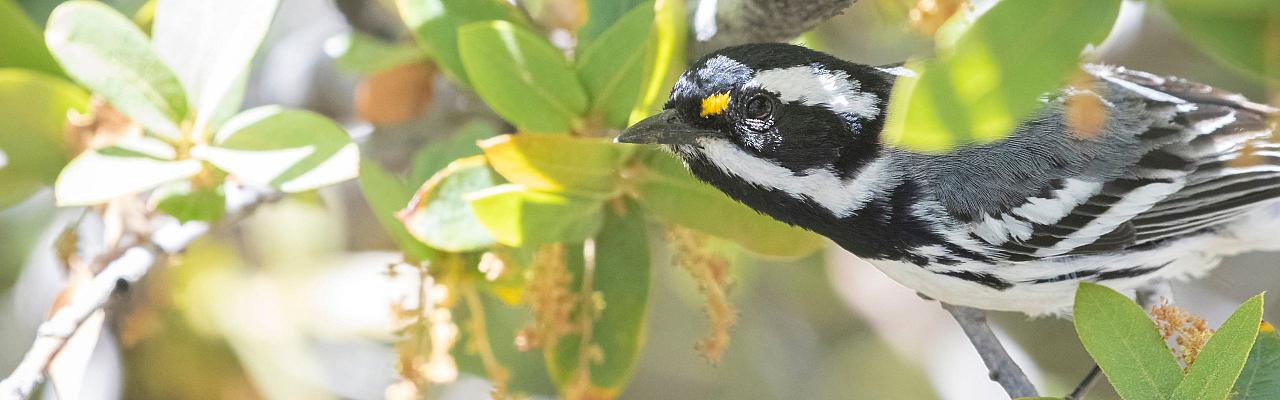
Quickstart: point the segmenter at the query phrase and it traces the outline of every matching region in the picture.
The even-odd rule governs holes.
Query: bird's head
[[[855,169],[879,153],[879,136],[893,76],[878,68],[850,63],[826,54],[799,46],[783,44],[750,44],[720,50],[694,63],[676,82],[663,111],[632,126],[618,137],[618,142],[664,144],[687,162],[698,173],[698,165],[713,166],[728,174],[739,175],[761,171],[743,171],[765,163],[788,170],[797,175],[816,169],[843,171]]]

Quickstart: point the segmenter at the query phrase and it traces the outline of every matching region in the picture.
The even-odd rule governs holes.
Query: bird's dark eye
[[[747,101],[745,112],[746,116],[753,119],[765,119],[771,115],[773,111],[773,102],[768,96],[761,94],[757,94]]]

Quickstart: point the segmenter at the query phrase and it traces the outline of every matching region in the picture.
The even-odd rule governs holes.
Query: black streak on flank
[[[1003,291],[1013,286],[1011,283],[994,275],[987,273],[962,270],[947,270],[943,271],[934,271],[935,273],[953,277],[987,286],[997,290]]]
[[[1141,276],[1158,270],[1170,264],[1170,262],[1152,267],[1143,267],[1139,266],[1103,272],[1097,269],[1089,269],[1077,271],[1046,278],[1024,281],[1028,283],[1039,284],[1053,283],[1067,281],[1081,280],[1092,277],[1094,281],[1100,281],[1130,278]]]
[[[1082,270],[1059,275],[1053,277],[1036,279],[1026,282],[1037,284],[1053,283],[1058,282],[1081,279],[1097,275],[1101,270],[1089,269],[1087,270]]]
[[[1141,276],[1158,270],[1166,266],[1172,262],[1167,263],[1152,267],[1133,267],[1117,270],[1104,272],[1097,275],[1096,281],[1100,281],[1130,278]]]

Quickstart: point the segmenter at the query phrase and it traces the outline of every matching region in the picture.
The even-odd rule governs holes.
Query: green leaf
[[[483,154],[477,145],[478,141],[495,136],[499,129],[491,123],[481,120],[474,120],[462,126],[449,137],[437,142],[430,143],[422,148],[414,155],[408,181],[415,186],[419,185],[454,160],[459,158]]]
[[[685,21],[685,8],[683,0],[663,0],[655,5],[655,22],[649,37],[650,46],[645,62],[645,70],[640,99],[631,112],[629,122],[634,123],[659,111],[668,97],[671,88],[685,67],[685,47],[688,27]]]
[[[455,311],[454,318],[461,326],[458,343],[470,343],[478,338],[472,335],[473,330],[464,325],[476,318],[483,317],[484,329],[488,345],[493,351],[493,357],[510,372],[509,390],[544,398],[536,395],[551,395],[555,393],[555,387],[548,376],[542,352],[523,350],[517,347],[518,338],[529,325],[529,310],[525,307],[515,307],[501,299],[500,294],[490,296],[476,296],[481,298],[482,313],[471,312],[471,307],[460,307]],[[452,353],[457,360],[459,371],[477,376],[487,376],[484,360],[469,346],[454,346]],[[479,283],[481,288],[492,289],[493,283]],[[460,311],[467,311],[466,315],[460,315]]]
[[[630,204],[622,215],[607,211],[606,221],[594,243],[594,266],[587,275],[583,256],[569,257],[570,270],[575,274],[575,282],[582,285],[585,276],[590,276],[589,287],[603,307],[596,315],[591,327],[590,346],[583,348],[581,334],[570,334],[547,346],[544,351],[550,375],[562,390],[572,382],[584,360],[589,366],[588,398],[615,398],[623,389],[633,373],[637,356],[643,344],[646,326],[647,311],[646,307],[650,283],[650,253],[644,216],[640,209]],[[590,356],[593,347],[599,349],[600,360]],[[583,249],[568,245],[567,249]]]
[[[215,221],[221,218],[225,213],[226,202],[222,185],[216,187],[195,189],[190,182],[178,182],[173,184],[164,186],[157,190],[152,197],[156,202],[155,208],[175,218],[184,223],[190,221]]]
[[[279,0],[159,0],[156,7],[153,31],[154,47],[157,53],[176,73],[186,91],[191,108],[196,110],[195,130],[203,131],[228,95],[237,92],[235,86],[246,72],[249,64],[266,34],[277,9]]]
[[[39,30],[18,5],[11,0],[0,0],[0,26],[6,27],[0,30],[0,48],[4,49],[0,54],[0,68],[22,68],[42,72],[59,77],[65,77],[64,73],[50,53]]]
[[[506,184],[471,193],[466,197],[477,219],[490,233],[498,243],[514,247],[522,247],[561,242],[580,242],[593,236],[600,229],[604,200],[556,193],[539,192],[516,184]]]
[[[245,111],[229,120],[214,137],[212,146],[198,146],[192,150],[192,156],[206,161],[250,184],[270,186],[289,193],[315,189],[356,177],[359,166],[359,154],[356,146],[341,127],[325,117],[310,111],[292,110],[274,106],[266,106]]]
[[[567,132],[576,126],[587,108],[587,97],[576,75],[561,53],[545,39],[509,22],[501,21],[470,23],[459,30],[458,39],[463,64],[478,95],[497,113],[523,131],[538,132]]]
[[[69,82],[32,71],[15,69],[0,69],[0,186],[5,188],[0,195],[0,208],[4,208],[24,199],[40,188],[54,182],[59,172],[68,161],[68,149],[64,141],[66,119],[69,111],[86,112],[89,95]]]
[[[1273,0],[1244,0],[1222,1],[1192,0],[1163,0],[1159,2],[1176,23],[1185,37],[1207,53],[1214,56],[1225,64],[1244,71],[1280,82],[1280,38],[1280,3]]]
[[[446,74],[464,86],[471,86],[468,72],[464,70],[462,59],[459,52],[458,28],[469,23],[490,20],[522,21],[518,10],[501,0],[396,0],[402,18],[419,42],[433,57]]]
[[[359,182],[361,190],[374,215],[392,239],[404,253],[407,259],[416,262],[430,260],[435,258],[435,251],[413,237],[399,221],[396,217],[397,212],[408,204],[413,195],[412,189],[399,179],[371,161],[362,161],[359,177]]]
[[[500,184],[499,177],[485,164],[483,156],[475,156],[454,161],[422,185],[406,208],[398,217],[409,233],[422,242],[434,248],[451,252],[463,252],[481,250],[496,243],[488,231],[477,219],[464,196]]]
[[[1006,0],[998,3],[974,22],[956,41],[954,48],[942,47],[940,57],[934,60],[909,63],[908,68],[917,72],[917,76],[899,77],[890,99],[889,115],[883,135],[887,143],[917,151],[941,153],[957,146],[992,142],[1006,137],[1019,122],[1044,105],[1038,99],[1045,93],[1056,90],[1078,71],[1081,51],[1092,43],[1099,43],[1107,36],[1119,12],[1120,0],[1043,1],[1037,0]]]
[[[1250,352],[1258,335],[1264,305],[1263,294],[1259,294],[1243,303],[1221,326],[1205,345],[1181,382],[1173,393],[1172,400],[1228,400],[1235,383],[1240,376]]]
[[[89,1],[71,1],[58,6],[53,12],[47,25],[45,38],[51,51],[69,75],[94,92],[104,97],[117,109],[148,129],[167,138],[175,139],[181,136],[180,126],[188,111],[187,102],[182,86],[173,73],[150,48],[147,38],[129,19],[103,4]]]
[[[202,167],[200,162],[195,160],[177,160],[175,150],[166,143],[147,137],[139,137],[125,140],[115,146],[102,149],[86,151],[75,158],[62,170],[55,184],[55,196],[59,206],[77,206],[97,204],[157,187],[163,184],[188,178],[200,172]]]
[[[825,242],[821,237],[809,231],[783,223],[763,215],[736,201],[712,187],[695,179],[681,163],[668,153],[657,151],[649,151],[639,157],[646,168],[635,172],[636,189],[639,203],[657,217],[668,223],[673,223],[696,229],[734,242],[755,253],[768,256],[797,257],[809,254],[823,246]]]
[[[1118,393],[1126,400],[1157,399],[1161,400],[1168,399],[1182,379],[1182,370],[1152,321],[1141,307],[1123,295],[1107,287],[1082,281],[1077,291],[1073,311],[1076,331],[1086,349],[1102,370]]]
[[[517,134],[499,136],[483,141],[479,144],[493,168],[509,181],[520,184],[535,190],[557,192],[564,191],[601,197],[614,196],[620,189],[620,170],[629,157],[633,147],[615,144],[606,139],[573,137],[566,135],[538,135]]]
[[[349,32],[333,36],[325,42],[324,49],[327,55],[334,59],[336,65],[343,70],[363,74],[373,74],[399,65],[424,61],[428,58],[421,48],[411,45],[403,45],[384,42],[377,38],[360,32]]]
[[[1276,334],[1274,326],[1267,324],[1260,331],[1239,378],[1234,385],[1235,400],[1252,400],[1275,399],[1280,398],[1280,337]]]
[[[645,0],[587,0],[587,21],[577,32],[578,47],[579,51],[593,45],[598,37],[607,35],[606,31],[612,29],[620,24],[619,20],[625,19],[624,15],[634,11],[636,7],[647,3],[652,11],[653,2]]]
[[[652,2],[644,2],[625,15],[582,52],[576,63],[578,74],[591,98],[591,113],[601,115],[606,128],[620,129],[626,126],[632,108],[638,100],[642,83],[647,52],[646,45],[654,23],[654,7]]]

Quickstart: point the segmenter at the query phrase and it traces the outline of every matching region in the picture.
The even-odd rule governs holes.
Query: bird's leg
[[[1137,289],[1135,295],[1136,302],[1140,305],[1149,313],[1154,307],[1163,303],[1172,303],[1173,299],[1171,285],[1166,279],[1152,282]],[[1073,391],[1063,400],[1077,400],[1082,399],[1084,394],[1090,389],[1093,384],[1101,374],[1100,368],[1095,363],[1093,368]]]
[[[990,328],[984,311],[968,307],[954,305],[943,302],[942,307],[950,313],[968,337],[983,360],[989,371],[989,378],[1000,384],[1011,398],[1030,397],[1037,397],[1038,393],[1023,371],[1009,355],[1006,349]]]

